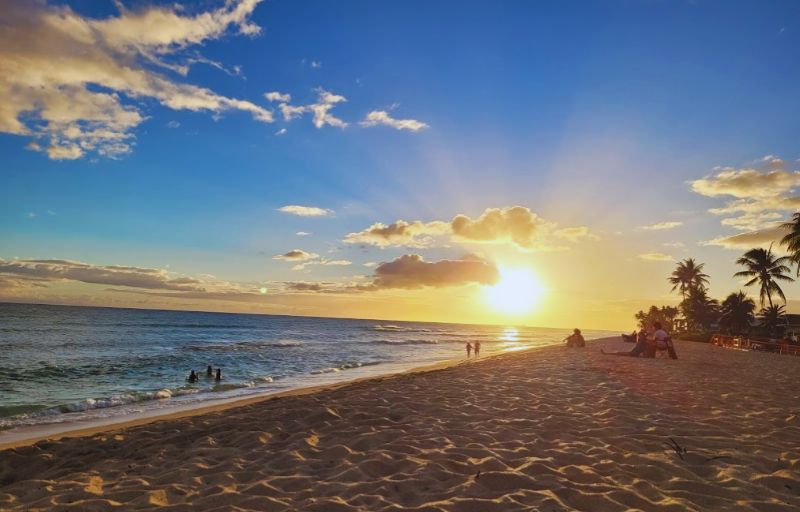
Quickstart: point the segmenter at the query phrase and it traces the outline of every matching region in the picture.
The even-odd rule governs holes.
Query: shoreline
[[[529,347],[514,351],[488,354],[478,359],[448,359],[435,363],[412,367],[396,371],[348,379],[338,382],[304,386],[278,391],[261,393],[254,396],[214,399],[185,405],[177,404],[173,407],[140,412],[125,416],[113,416],[106,418],[79,420],[72,422],[49,423],[16,427],[0,431],[0,452],[24,446],[29,446],[42,441],[56,441],[67,438],[87,437],[97,434],[111,432],[162,421],[168,421],[224,411],[286,397],[309,395],[324,391],[331,391],[363,382],[376,381],[403,375],[436,371],[464,364],[472,364],[491,360],[498,357],[561,346],[558,344]],[[597,342],[614,340],[619,336],[587,340],[587,344]]]
[[[582,350],[567,350],[558,345],[494,355],[469,364],[444,363],[410,372],[353,381],[271,397],[125,426],[0,451],[0,509],[11,511],[57,510],[149,510],[164,506],[173,510],[314,511],[335,512],[416,510],[420,512],[623,511],[629,510],[778,512],[800,509],[800,458],[795,450],[800,441],[800,389],[794,386],[800,360],[767,353],[731,351],[704,343],[675,342],[680,359],[605,357],[597,350],[629,347],[618,338],[600,338]]]

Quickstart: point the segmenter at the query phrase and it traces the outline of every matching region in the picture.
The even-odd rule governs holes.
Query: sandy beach
[[[377,510],[460,511],[559,510],[758,510],[797,510],[800,506],[800,358],[724,349],[705,344],[682,342],[677,345],[679,361],[601,356],[598,350],[631,348],[615,340],[600,340],[579,351],[554,347],[509,354],[434,370],[366,380],[313,393],[279,397],[131,426],[118,426],[105,432],[11,448],[0,452],[0,510],[309,510],[332,511]]]

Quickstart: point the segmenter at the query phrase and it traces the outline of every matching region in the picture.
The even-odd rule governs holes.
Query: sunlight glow
[[[508,315],[521,315],[529,313],[536,308],[546,291],[542,282],[532,270],[527,268],[511,268],[500,266],[500,280],[493,286],[485,287],[484,292],[487,303],[499,312]]]

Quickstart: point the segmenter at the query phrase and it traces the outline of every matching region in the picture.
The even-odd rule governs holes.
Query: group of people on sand
[[[666,351],[671,359],[678,359],[677,354],[672,340],[669,335],[660,322],[655,322],[649,330],[642,329],[637,333],[622,336],[625,341],[631,338],[635,341],[634,349],[614,352],[607,352],[601,348],[601,352],[606,355],[638,357],[642,356],[647,357],[655,357],[656,353],[660,351]],[[568,348],[581,348],[585,347],[585,340],[582,335],[580,329],[575,328],[573,334],[564,339]]]
[[[222,379],[221,368],[216,368],[216,375],[214,375],[214,371],[211,365],[208,364],[205,377],[207,379],[214,378],[216,382],[220,382]],[[198,382],[200,376],[192,369],[187,379],[188,383],[194,383]]]
[[[467,341],[465,349],[466,347],[467,358],[470,358],[473,351],[476,358],[479,357],[481,348],[481,341],[476,341],[473,343]]]
[[[601,347],[601,352],[606,355],[626,356],[637,357],[655,357],[656,353],[660,351],[666,351],[671,359],[678,359],[674,344],[671,338],[660,322],[654,322],[652,326],[646,331],[644,327],[635,334],[635,347],[630,350],[611,352],[605,352]],[[622,335],[625,341],[634,337],[633,333],[632,335]]]

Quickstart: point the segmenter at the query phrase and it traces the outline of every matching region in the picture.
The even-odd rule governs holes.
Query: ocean
[[[481,356],[560,343],[570,330],[513,326],[494,326],[197,312],[167,311],[0,303],[0,429],[37,425],[112,418],[202,404],[211,400],[252,396],[382,374],[393,373],[446,360],[465,357],[465,342],[481,341]],[[207,365],[223,370],[220,383],[205,377]],[[583,330],[587,340],[617,334],[598,330]],[[201,377],[197,383],[186,382],[191,369]]]

